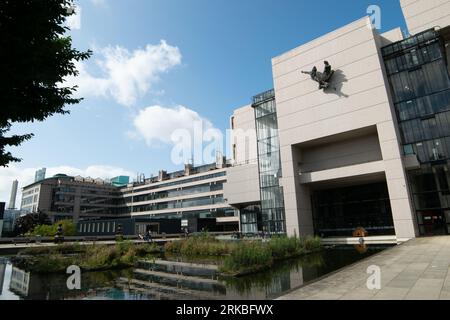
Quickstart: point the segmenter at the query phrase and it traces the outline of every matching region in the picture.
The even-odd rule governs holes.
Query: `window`
[[[406,155],[411,155],[415,154],[414,149],[412,144],[408,144],[403,146],[405,156]]]

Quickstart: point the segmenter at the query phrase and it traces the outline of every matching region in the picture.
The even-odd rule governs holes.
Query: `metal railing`
[[[0,244],[30,244],[49,243],[54,242],[55,238],[53,237],[44,237],[34,236],[32,237],[26,237],[4,238],[0,238]],[[116,240],[117,235],[87,235],[85,236],[64,236],[64,242],[84,242],[103,241]],[[176,233],[172,234],[158,234],[152,235],[152,239],[155,240],[173,239],[186,237],[186,233]],[[208,232],[208,234],[213,236],[228,235],[235,235],[237,232]],[[122,235],[124,240],[140,240],[138,235]],[[200,232],[196,232],[192,233],[189,233],[189,236],[198,235],[203,233]]]

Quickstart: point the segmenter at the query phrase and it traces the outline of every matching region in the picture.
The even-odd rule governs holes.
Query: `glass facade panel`
[[[254,233],[258,233],[258,232],[261,228],[260,224],[262,220],[261,215],[261,207],[258,205],[252,205],[240,209],[241,231],[241,232],[245,234]]]
[[[318,235],[323,237],[342,236],[352,236],[353,231],[359,227],[365,228],[371,236],[376,235],[391,235],[395,234],[392,217],[389,195],[386,182],[373,184],[349,187],[343,188],[317,191],[313,193],[313,209],[314,227],[315,231]]]
[[[450,228],[450,221],[447,217],[447,213],[450,208],[449,171],[450,149],[450,82],[446,58],[446,47],[435,30],[428,31],[382,49],[395,103],[403,147],[405,156],[415,154],[421,165],[420,169],[409,171],[408,178],[416,212],[421,235],[446,234]]]
[[[283,190],[279,183],[279,179],[282,174],[280,156],[280,149],[278,135],[278,127],[276,109],[276,103],[273,90],[254,97],[254,105],[256,122],[258,149],[258,160],[260,179],[261,207],[261,213],[251,215],[253,221],[242,225],[243,229],[253,230],[256,228],[261,231],[272,233],[286,233]]]

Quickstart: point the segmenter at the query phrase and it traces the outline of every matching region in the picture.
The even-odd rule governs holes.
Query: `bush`
[[[318,237],[306,237],[302,238],[282,236],[274,236],[268,242],[248,241],[233,242],[225,241],[221,241],[202,233],[203,234],[179,241],[169,242],[165,244],[165,250],[169,253],[182,255],[186,257],[213,256],[226,256],[221,267],[222,272],[230,274],[243,274],[260,270],[271,266],[274,260],[280,260],[300,256],[317,250],[321,248],[321,239]]]
[[[160,253],[161,251],[160,247],[156,244],[154,243],[150,243],[152,244],[141,244],[135,245],[135,252],[137,256],[141,257],[148,256],[148,255]]]
[[[66,268],[71,265],[78,265],[84,270],[88,271],[112,269],[129,267],[133,266],[138,259],[145,257],[152,253],[159,253],[161,249],[155,244],[140,244],[136,245],[128,241],[123,241],[113,246],[103,245],[69,245],[65,244],[52,247],[32,248],[28,248],[24,250],[17,256],[13,259],[16,265],[25,270],[40,273],[65,272]]]
[[[164,246],[166,252],[175,253],[180,253],[184,242],[182,241],[170,241],[172,242],[167,242]]]
[[[299,255],[304,253],[304,247],[299,239],[295,237],[277,236],[272,238],[271,238],[268,244],[272,252],[272,256],[276,259],[283,259],[288,258]]]
[[[69,254],[82,253],[86,251],[86,247],[79,244],[61,244],[56,246],[38,247],[30,247],[26,248],[19,253],[22,255],[40,255],[59,254],[66,255],[64,254]]]
[[[312,252],[310,251],[315,251],[321,248],[322,247],[322,243],[321,238],[316,236],[317,237],[307,237],[303,239],[304,246],[307,251]]]
[[[198,235],[182,240],[169,242],[165,244],[165,248],[166,252],[180,254],[184,256],[218,256],[228,254],[232,251],[235,244],[231,242],[217,240],[213,237],[203,234]]]
[[[220,269],[222,272],[232,274],[254,272],[271,266],[273,262],[272,253],[270,247],[266,244],[254,241],[250,242],[245,241],[240,243],[231,254],[225,257],[223,264]]]
[[[62,220],[52,225],[48,225],[42,224],[35,226],[31,232],[30,233],[31,236],[37,236],[52,237],[56,235],[58,227],[61,223],[62,227],[64,236],[75,236],[76,234],[76,225],[73,220],[67,219],[66,220]]]
[[[38,225],[31,231],[31,235],[34,236],[39,236],[37,235],[44,236],[55,236],[56,232],[55,228],[51,225]]]

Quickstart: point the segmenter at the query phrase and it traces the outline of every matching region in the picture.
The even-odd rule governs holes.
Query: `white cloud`
[[[163,39],[158,45],[148,45],[143,49],[137,49],[131,52],[125,48],[118,46],[113,47],[109,46],[99,50],[101,58],[95,61],[102,73],[102,76],[98,77],[91,74],[84,63],[75,63],[80,72],[78,77],[69,77],[64,85],[71,86],[78,85],[78,95],[82,97],[95,96],[111,97],[118,103],[127,106],[131,106],[135,104],[137,99],[147,93],[159,79],[160,75],[167,72],[174,67],[180,64],[182,58],[179,48],[168,45]]]
[[[154,105],[140,110],[138,114],[133,120],[135,131],[133,135],[143,138],[147,143],[150,146],[155,143],[160,142],[168,144],[172,142],[172,134],[178,130],[187,130],[193,137],[195,124],[201,123],[204,131],[213,128],[213,124],[207,119],[202,117],[196,112],[183,106],[178,106],[170,108]]]
[[[82,10],[81,6],[77,5],[74,7],[75,13],[72,15],[66,18],[66,25],[72,30],[77,30],[81,29],[81,18]]]
[[[171,108],[154,105],[141,110],[133,120],[134,131],[128,134],[133,138],[143,138],[150,147],[161,143],[172,146],[171,155],[171,162],[175,165],[181,165],[193,161],[196,165],[210,163],[215,162],[217,152],[223,152],[223,140],[224,136],[220,130],[215,128],[209,120],[200,116],[197,112],[183,106],[170,107]]]
[[[13,180],[19,180],[19,190],[16,202],[16,207],[20,207],[21,193],[21,188],[29,184],[34,182],[35,171],[40,168],[22,168],[14,164],[7,168],[0,168],[0,202],[4,202],[9,203],[10,193]],[[123,175],[132,177],[134,179],[135,173],[129,171],[118,167],[102,165],[93,165],[83,169],[67,166],[60,166],[47,168],[46,177],[50,177],[59,173],[66,174],[70,176],[74,176],[79,175],[85,177],[108,179],[116,176]]]

